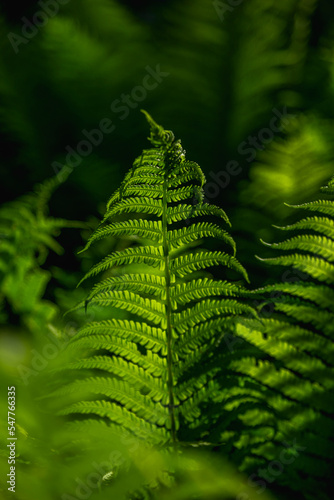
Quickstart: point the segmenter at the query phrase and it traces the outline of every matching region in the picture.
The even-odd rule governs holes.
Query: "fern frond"
[[[167,193],[166,198],[168,203],[177,202],[186,200],[190,198],[193,198],[196,192],[193,186],[181,186],[183,187],[168,190]]]
[[[150,266],[159,267],[162,271],[164,268],[164,264],[163,253],[161,247],[148,246],[129,248],[122,251],[118,251],[107,257],[100,263],[92,267],[91,269],[78,284],[78,287],[85,280],[111,268],[114,266],[119,266],[134,263],[143,263]]]
[[[332,178],[328,183],[327,185],[322,187],[321,190],[323,192],[326,194],[330,195],[334,195],[334,177],[332,177]]]
[[[185,245],[206,237],[209,237],[223,240],[227,244],[233,248],[234,255],[236,251],[235,243],[233,239],[227,232],[223,230],[217,225],[209,223],[198,223],[196,224],[192,224],[185,228],[170,231],[168,237],[169,235],[169,242],[172,248],[176,249]]]
[[[102,222],[110,218],[114,215],[119,215],[125,213],[138,213],[153,214],[157,216],[161,216],[163,207],[162,206],[162,202],[153,198],[147,196],[145,197],[130,197],[121,201],[120,201],[109,210],[107,210]]]
[[[227,317],[211,319],[203,323],[198,324],[184,332],[182,336],[178,341],[178,348],[180,352],[180,356],[184,358],[200,348],[208,349],[213,345],[219,345],[224,334],[230,332],[233,324],[233,319],[231,323],[231,317],[227,315]]]
[[[164,427],[160,427],[149,423],[144,419],[139,417],[131,411],[128,410],[114,403],[102,400],[101,401],[81,402],[74,404],[59,412],[62,415],[74,414],[81,415],[95,415],[108,418],[109,421],[119,426],[123,427],[127,430],[132,432],[135,427],[138,438],[147,439],[154,444],[165,444],[168,440],[168,434]]]
[[[162,327],[165,327],[165,317],[163,304],[159,301],[152,299],[145,298],[132,292],[111,290],[112,291],[104,291],[96,294],[90,298],[90,305],[94,304],[105,307],[113,305],[113,306],[130,311],[134,314],[141,316],[153,322],[158,325],[161,323]]]
[[[265,245],[270,246],[275,249],[286,250],[300,250],[314,254],[318,255],[323,258],[328,260],[329,262],[333,262],[334,258],[334,241],[331,239],[324,236],[310,235],[299,235],[280,243],[276,243],[270,244],[262,241]]]
[[[184,305],[192,301],[207,297],[214,295],[229,296],[235,296],[236,293],[240,293],[240,288],[239,286],[227,281],[216,281],[212,279],[205,278],[203,279],[198,279],[185,283],[176,284],[175,289],[174,287],[172,297],[179,305]]]
[[[279,229],[288,231],[293,230],[309,230],[318,232],[326,235],[330,238],[334,239],[334,221],[328,218],[324,217],[320,217],[314,216],[316,217],[310,217],[299,221],[291,225],[285,226],[273,226]]]
[[[164,277],[151,274],[125,274],[125,275],[109,278],[95,285],[94,286],[91,293],[88,297],[86,302],[89,302],[91,298],[101,291],[110,291],[120,289],[126,289],[131,287],[132,291],[156,296],[161,300],[166,300],[166,285]]]
[[[244,269],[235,257],[222,252],[217,251],[213,252],[199,251],[198,252],[180,256],[175,258],[171,263],[171,270],[179,277],[183,278],[187,275],[195,271],[218,265],[224,265],[234,270],[239,273],[248,281],[247,275]]]
[[[314,278],[328,283],[332,283],[334,278],[334,266],[326,261],[322,259],[308,255],[295,254],[274,258],[258,259],[268,263],[272,265],[278,265],[291,266],[301,271],[309,274]]]
[[[227,216],[225,212],[221,208],[214,205],[210,205],[206,203],[201,204],[197,205],[178,204],[177,206],[172,206],[167,208],[167,223],[169,224],[183,220],[189,218],[201,216],[214,216],[223,219],[227,224],[231,225]]]
[[[294,268],[305,273],[299,278],[295,275],[290,279],[290,272],[282,276],[288,276],[284,282],[266,286],[255,291],[264,297],[263,308],[271,306],[272,315],[263,314],[260,321],[249,319],[241,320],[237,327],[237,334],[258,349],[261,354],[262,360],[256,362],[252,359],[243,358],[234,362],[235,369],[261,383],[267,390],[267,400],[277,413],[278,435],[287,440],[295,438],[304,448],[301,459],[292,464],[293,474],[300,475],[307,470],[313,482],[314,491],[323,491],[323,484],[332,474],[330,464],[334,460],[333,447],[333,430],[334,405],[331,395],[334,389],[334,297],[333,232],[334,202],[330,200],[322,200],[298,205],[297,209],[324,213],[326,217],[313,216],[279,229],[293,231],[298,234],[280,243],[270,245],[273,249],[282,250],[286,253],[281,256],[262,260],[269,264]],[[323,498],[329,498],[324,493]]]
[[[57,311],[57,306],[48,301],[42,299],[47,285],[51,277],[51,273],[39,267],[45,262],[50,250],[61,256],[65,251],[56,239],[62,229],[66,227],[86,227],[83,223],[68,220],[49,217],[47,204],[52,193],[61,183],[56,176],[36,186],[33,192],[3,205],[0,210],[0,304],[6,300],[13,312],[21,317],[21,321],[35,334],[45,336],[45,326],[54,318]],[[66,180],[63,175],[62,181]]]
[[[211,299],[204,299],[193,307],[186,309],[180,313],[175,313],[175,328],[180,333],[185,333],[189,328],[206,321],[217,315],[241,315],[245,313],[251,314],[254,310],[250,307],[243,304],[236,300],[221,299],[220,301]]]
[[[69,343],[67,351],[72,360],[66,368],[79,379],[64,387],[59,393],[85,401],[72,403],[62,414],[93,415],[108,419],[111,425],[119,425],[132,431],[135,435],[147,438],[147,429],[156,426],[161,440],[176,445],[182,426],[189,430],[200,424],[200,417],[208,401],[217,400],[224,385],[222,372],[226,369],[219,358],[215,363],[212,349],[216,346],[222,348],[222,336],[229,332],[232,337],[237,316],[254,316],[254,310],[245,301],[246,292],[240,282],[219,281],[207,276],[206,269],[216,266],[231,270],[248,281],[247,273],[235,256],[235,242],[221,224],[229,224],[228,217],[221,208],[203,202],[205,177],[198,165],[185,159],[185,153],[179,141],[175,141],[173,133],[158,125],[145,113],[151,126],[150,139],[154,147],[143,152],[126,175],[120,187],[109,200],[105,214],[100,225],[92,235],[83,251],[102,238],[137,235],[136,246],[115,251],[93,266],[79,283],[100,273],[105,273],[101,281],[93,287],[86,300],[77,307],[98,306],[108,311],[126,311],[130,317],[124,320],[115,318],[90,323],[83,327]],[[207,238],[226,247],[228,251],[199,249],[192,250],[196,245],[203,244]],[[120,267],[120,274],[115,276],[111,272],[115,266]],[[197,380],[193,373],[197,368],[202,371]],[[207,419],[213,418],[209,411]]]
[[[164,356],[166,349],[166,339],[164,330],[156,327],[153,327],[143,322],[138,322],[126,320],[113,319],[104,321],[89,323],[85,326],[81,328],[79,332],[73,337],[72,342],[76,342],[86,337],[101,336],[106,338],[106,340],[116,338],[118,333],[121,338],[127,339],[148,348],[150,351],[155,352],[161,351]]]
[[[320,201],[316,201],[298,205],[290,205],[286,203],[285,205],[291,208],[295,208],[312,211],[315,211],[323,213],[332,217],[334,217],[334,212],[333,203],[329,200],[318,200]]]
[[[159,221],[144,221],[140,220],[131,220],[123,222],[118,222],[110,224],[102,228],[98,228],[89,240],[84,248],[80,252],[80,253],[88,249],[93,242],[109,236],[122,236],[126,235],[130,236],[134,234],[153,241],[160,244],[161,240],[162,226]]]
[[[281,283],[273,285],[268,285],[264,288],[256,289],[259,293],[263,292],[268,293],[276,292],[276,291],[289,294],[290,295],[303,298],[325,308],[334,309],[334,291],[330,287],[318,284],[307,283],[298,281],[297,283]]]

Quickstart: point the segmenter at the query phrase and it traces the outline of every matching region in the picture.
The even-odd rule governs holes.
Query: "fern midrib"
[[[170,291],[171,281],[169,261],[170,256],[168,239],[167,218],[167,201],[168,179],[168,171],[166,171],[164,176],[163,193],[163,209],[162,220],[163,242],[163,255],[165,266],[166,297],[166,314],[167,324],[166,328],[167,336],[167,355],[168,377],[169,410],[169,414],[171,419],[171,434],[172,442],[175,446],[177,440],[176,431],[176,420],[174,408],[174,396],[173,363],[172,352],[173,347],[172,336],[172,311]]]

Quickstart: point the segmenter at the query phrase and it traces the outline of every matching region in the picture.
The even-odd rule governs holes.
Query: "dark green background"
[[[258,253],[258,238],[271,236],[269,228],[272,222],[279,222],[285,217],[276,208],[284,203],[309,199],[331,175],[333,102],[333,4],[327,0],[284,0],[278,3],[270,0],[245,0],[236,7],[218,11],[210,0],[131,2],[71,0],[65,5],[59,5],[59,12],[26,44],[20,44],[16,55],[8,37],[9,32],[21,35],[26,18],[31,22],[41,6],[35,2],[26,2],[24,8],[9,2],[1,2],[0,118],[2,147],[0,161],[2,200],[8,201],[32,189],[33,185],[54,174],[53,162],[65,163],[66,146],[76,147],[83,138],[82,129],[93,130],[103,118],[111,118],[117,128],[77,166],[64,186],[54,195],[51,205],[51,215],[83,220],[92,214],[98,216],[108,198],[143,147],[147,147],[148,125],[139,109],[144,108],[162,125],[173,130],[177,138],[181,138],[189,159],[197,161],[211,183],[211,172],[220,173],[231,160],[237,161],[243,170],[210,201],[224,207],[231,218],[241,257],[247,260],[254,280],[259,281],[257,265],[251,253]],[[257,148],[254,161],[248,161],[252,154],[240,153],[239,146],[270,124],[274,108],[284,110],[306,119],[304,124],[297,122],[294,134],[309,127],[305,145],[316,152],[313,167],[300,165],[304,158],[293,159],[284,179],[276,175],[284,167],[277,157],[268,159]],[[121,121],[122,114],[111,111],[111,103],[142,83],[147,64],[154,69],[158,65],[169,75]],[[263,190],[275,191],[276,201],[274,213],[267,220],[268,199],[261,208],[261,215],[251,216],[251,210],[257,207]],[[62,241],[67,255],[81,242],[67,232]],[[269,182],[266,175],[258,174],[253,164],[263,161],[274,180]],[[330,165],[319,175],[317,161]],[[287,138],[283,133],[275,134],[274,142]],[[249,186],[253,195],[241,195]],[[274,144],[270,143],[263,145],[266,153]],[[249,240],[254,244],[250,253]]]

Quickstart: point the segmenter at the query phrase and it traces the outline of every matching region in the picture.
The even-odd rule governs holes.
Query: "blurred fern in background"
[[[14,201],[3,205],[0,210],[0,304],[2,315],[1,324],[16,323],[22,327],[27,328],[29,332],[40,337],[44,337],[46,325],[55,319],[58,309],[55,304],[42,298],[47,284],[53,275],[50,271],[42,268],[50,250],[59,255],[63,254],[64,250],[56,239],[62,228],[83,228],[83,223],[53,218],[48,215],[48,204],[51,194],[59,185],[57,178],[52,178],[42,184],[36,186],[35,192],[21,197]]]

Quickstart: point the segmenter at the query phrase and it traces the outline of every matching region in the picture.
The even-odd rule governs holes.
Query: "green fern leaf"
[[[222,208],[203,203],[205,178],[198,164],[186,160],[180,141],[175,141],[173,133],[156,124],[149,115],[145,113],[151,127],[150,139],[153,149],[144,150],[125,177],[120,187],[109,200],[106,212],[100,225],[90,238],[83,251],[102,238],[137,235],[136,245],[112,253],[91,268],[80,283],[103,272],[102,280],[94,285],[86,300],[77,307],[100,307],[108,311],[123,310],[130,315],[129,319],[112,318],[86,324],[72,339],[67,350],[71,360],[66,369],[79,377],[59,390],[58,394],[70,399],[62,414],[95,416],[106,419],[113,425],[120,426],[149,441],[175,444],[180,441],[179,434],[200,424],[205,405],[211,400],[218,400],[222,389],[224,364],[214,362],[213,349],[221,345],[222,337],[228,332],[233,336],[237,316],[254,316],[254,310],[242,299],[248,294],[239,282],[214,280],[207,272],[208,268],[222,266],[248,281],[247,273],[235,257],[235,242],[221,225],[230,223]],[[224,250],[192,249],[204,243],[208,238],[224,246]],[[111,272],[116,265],[121,273],[115,276]],[[200,368],[201,373],[196,377],[192,372]],[[209,412],[205,418],[212,418]]]
[[[319,492],[319,498],[328,498],[324,492],[324,485],[332,474],[331,467],[334,457],[332,444],[333,432],[334,403],[331,395],[334,389],[334,296],[333,235],[334,202],[330,200],[320,200],[300,205],[296,208],[313,212],[320,212],[327,217],[313,216],[279,229],[292,230],[298,234],[280,243],[269,245],[273,248],[285,251],[284,255],[263,260],[268,264],[295,268],[304,273],[301,279],[294,278],[281,283],[266,286],[254,291],[264,297],[263,308],[270,306],[271,314],[263,314],[260,320],[246,319],[239,322],[237,329],[238,335],[258,349],[262,360],[243,357],[234,361],[233,368],[259,382],[267,390],[266,399],[277,415],[277,436],[279,440],[287,440],[296,439],[303,448],[302,455],[291,466],[291,471],[296,477],[305,473],[309,475],[315,491]],[[324,191],[332,195],[332,181]]]

